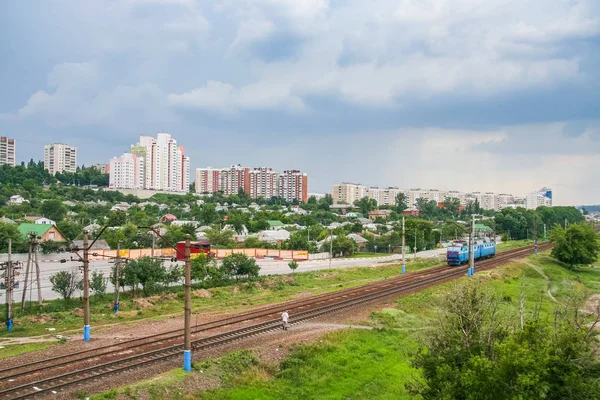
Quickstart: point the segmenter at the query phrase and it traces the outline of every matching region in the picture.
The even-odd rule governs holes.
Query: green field
[[[348,257],[349,258],[378,258],[383,257],[391,255],[387,253],[375,253],[361,252],[359,253],[355,253]]]
[[[368,322],[372,330],[359,329],[339,331],[327,334],[318,344],[295,346],[285,361],[279,366],[264,364],[255,359],[248,363],[247,354],[237,366],[230,361],[241,357],[231,357],[228,363],[219,359],[202,365],[203,375],[219,380],[222,388],[198,393],[186,392],[185,381],[193,378],[199,372],[194,372],[188,376],[181,376],[177,370],[164,376],[178,376],[175,382],[151,381],[136,386],[136,396],[151,393],[179,393],[175,398],[212,400],[231,399],[241,400],[316,399],[413,399],[405,388],[405,384],[411,382],[419,373],[410,366],[410,357],[419,346],[419,338],[435,320],[439,303],[444,293],[457,282],[451,282],[397,299],[395,306],[372,314]],[[552,313],[555,303],[548,294],[548,290],[560,302],[574,291],[582,291],[588,294],[600,293],[600,269],[588,269],[571,272],[548,256],[541,255],[527,258],[535,267],[519,263],[513,263],[496,270],[481,272],[472,278],[462,278],[462,282],[474,279],[501,298],[503,313],[514,318],[519,307],[520,297],[524,295],[526,312],[531,313],[539,305],[542,315],[549,317]],[[226,373],[237,368],[237,373]]]
[[[223,313],[244,311],[250,307],[289,300],[300,294],[318,294],[355,286],[401,274],[401,268],[397,266],[363,267],[303,272],[301,263],[294,275],[279,275],[262,277],[256,281],[229,286],[209,289],[212,297],[206,298],[192,295],[192,313],[212,312]],[[133,323],[137,321],[165,319],[170,316],[182,314],[184,295],[182,287],[170,289],[170,293],[144,298],[134,298],[129,292],[121,295],[119,314],[115,315],[111,310],[112,295],[92,296],[90,300],[92,329],[96,332],[102,327],[114,324]],[[35,305],[26,305],[26,315],[22,316],[17,313],[14,319],[15,323],[12,332],[0,331],[0,346],[3,338],[48,335],[47,328],[55,328],[54,334],[72,334],[83,328],[82,303],[80,299],[72,299],[69,303],[62,300],[54,300],[46,302],[41,310]],[[407,264],[408,272],[430,267],[436,264],[435,260],[414,260]]]

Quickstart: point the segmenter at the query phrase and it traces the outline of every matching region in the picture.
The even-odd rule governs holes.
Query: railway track
[[[144,337],[87,351],[68,354],[27,364],[0,369],[0,399],[21,399],[39,397],[52,392],[56,393],[68,386],[75,386],[99,379],[107,375],[144,367],[151,363],[181,356],[183,348],[182,344],[183,330],[174,330],[169,332]],[[194,350],[204,350],[280,328],[279,312],[284,309],[289,309],[292,316],[290,323],[296,324],[345,309],[406,294],[464,276],[467,267],[438,266],[424,270],[352,288],[316,296],[306,299],[287,302],[265,307],[228,318],[223,318],[194,327],[194,336],[192,344]],[[514,258],[531,254],[533,246],[499,253],[496,257],[476,263],[476,271],[494,268]],[[225,329],[233,325],[239,326],[244,323],[248,325],[239,328],[211,334],[214,330]],[[541,251],[550,248],[549,244],[544,243],[537,246]],[[48,370],[53,373],[48,376]]]

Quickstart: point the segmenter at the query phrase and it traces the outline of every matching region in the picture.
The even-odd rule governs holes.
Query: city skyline
[[[262,197],[270,198],[269,194],[280,196],[277,188],[280,184],[280,178],[281,174],[268,167],[254,167],[256,168],[243,167],[239,164],[224,168],[216,168],[210,167],[196,168],[194,174],[191,173],[189,166],[190,162],[189,157],[183,157],[186,159],[185,166],[188,172],[188,176],[185,180],[188,186],[193,183],[194,189],[197,193],[222,191],[227,195],[236,194],[239,189],[243,190],[253,198]],[[350,185],[361,186],[365,194],[363,197],[375,198],[380,204],[388,205],[393,203],[393,199],[397,193],[402,192],[406,194],[412,191],[431,191],[443,193],[461,193],[464,195],[486,195],[491,194],[523,200],[523,204],[537,202],[542,205],[546,204],[544,199],[545,195],[540,195],[541,192],[535,192],[528,191],[520,196],[516,195],[491,191],[473,190],[467,190],[459,191],[455,189],[425,189],[421,187],[417,188],[415,187],[408,189],[401,189],[397,186],[382,185],[384,186],[365,185],[346,181],[339,184],[333,184],[334,187],[333,192],[329,191],[318,191],[312,190],[308,193],[307,181],[301,186],[302,198],[307,199],[312,194],[322,195],[335,193],[336,186],[343,185]],[[141,143],[139,142],[135,145],[130,145],[130,152],[126,152],[122,155],[118,157],[112,157],[108,163],[98,163],[93,166],[110,175],[111,167],[111,162],[118,161],[120,165],[113,174],[117,173],[129,175],[123,180],[119,178],[116,184],[114,179],[111,188],[132,189],[140,189],[151,188],[144,185],[151,185],[138,180],[137,176],[143,174],[137,169],[145,169],[143,167],[135,165],[144,161],[136,160],[136,151],[146,152],[148,143]],[[252,176],[273,174],[276,184],[271,183],[271,191],[266,194],[262,193],[258,187],[255,179],[253,184]],[[224,184],[221,176],[221,172],[228,170],[229,174],[236,173],[235,169],[246,170],[247,177],[242,176],[234,179],[232,176],[227,177]],[[210,178],[206,177],[200,183],[198,171],[205,171],[211,175]],[[146,135],[140,135],[140,140],[148,142],[154,141],[153,137]],[[51,145],[45,145],[45,149],[49,146],[66,146],[76,151],[76,147],[58,143]],[[176,146],[179,151],[181,156],[183,156],[183,146]],[[159,133],[156,135],[167,135],[170,141],[171,135],[167,133]],[[410,207],[414,207],[414,199],[409,200]],[[238,186],[237,179],[241,179],[242,183]],[[13,140],[13,148],[16,147],[16,141]],[[12,139],[3,137],[5,142]],[[297,170],[289,170],[289,172],[301,172]],[[549,205],[553,204],[552,197]],[[170,189],[166,191],[180,191]],[[463,195],[460,202],[464,202]],[[181,190],[182,192],[184,187],[182,183]],[[385,198],[385,201],[377,200]],[[183,174],[181,178],[184,183]],[[375,190],[378,194],[373,194]],[[586,205],[582,203],[576,205]],[[362,197],[356,197],[357,200]],[[287,169],[284,173],[288,173]]]
[[[122,153],[140,132],[170,131],[186,149],[193,169],[207,165],[266,165],[280,172],[291,166],[311,176],[310,191],[327,192],[335,181],[363,181],[375,186],[432,187],[448,190],[526,193],[542,184],[555,189],[555,204],[599,203],[600,187],[594,184],[600,164],[600,69],[599,1],[591,0],[542,1],[387,0],[334,2],[330,0],[210,2],[195,0],[144,0],[94,3],[49,1],[38,4],[8,2],[1,16],[0,31],[12,41],[2,50],[0,108],[0,134],[17,140],[17,162],[42,158],[42,145],[58,141],[77,146],[79,163],[92,165]]]

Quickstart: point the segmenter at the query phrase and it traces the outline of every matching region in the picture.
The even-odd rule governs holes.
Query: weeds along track
[[[179,329],[80,352],[72,353],[0,370],[0,399],[20,399],[47,396],[49,392],[56,392],[68,386],[78,386],[119,372],[142,369],[150,363],[182,355],[183,330]],[[466,275],[466,267],[450,267],[443,265],[351,288],[269,306],[209,322],[193,327],[193,350],[201,350],[221,345],[281,328],[279,313],[285,308],[291,313],[290,324],[296,324],[342,310],[407,294]],[[492,269],[512,259],[532,254],[533,246],[496,254],[494,258],[476,262],[476,271]],[[541,251],[551,247],[548,243],[537,245]]]

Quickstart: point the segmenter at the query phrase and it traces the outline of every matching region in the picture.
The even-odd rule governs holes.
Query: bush
[[[76,289],[80,288],[82,281],[78,279],[78,274],[76,269],[70,271],[60,271],[50,276],[50,281],[52,285],[52,290],[58,293],[62,296],[65,301],[69,300],[73,295]]]

